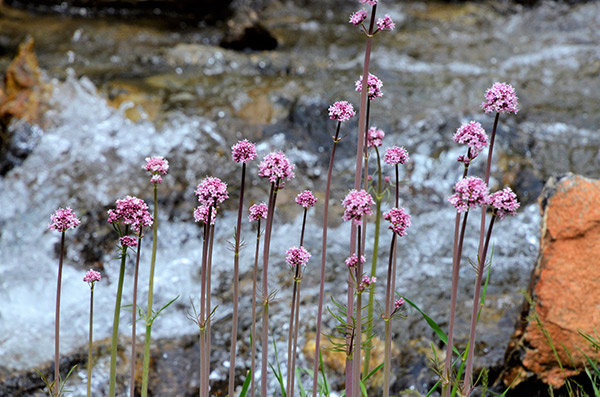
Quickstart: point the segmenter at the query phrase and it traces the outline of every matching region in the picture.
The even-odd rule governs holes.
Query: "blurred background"
[[[0,7],[0,70],[5,76],[0,93],[0,302],[0,396],[41,396],[43,384],[34,369],[49,373],[53,356],[54,303],[59,234],[46,229],[53,211],[60,206],[71,206],[83,221],[80,227],[67,233],[67,257],[63,277],[61,348],[65,369],[79,363],[68,385],[74,396],[85,395],[88,286],[80,280],[89,268],[101,271],[104,279],[96,286],[94,391],[99,395],[107,393],[109,339],[118,266],[115,234],[106,222],[106,211],[128,193],[151,201],[152,188],[142,167],[145,157],[160,155],[168,158],[171,168],[158,190],[161,215],[155,298],[159,305],[181,296],[155,324],[151,392],[155,396],[197,395],[197,328],[184,316],[198,293],[202,230],[193,222],[194,188],[207,174],[228,182],[231,195],[217,224],[213,292],[216,302],[211,373],[214,395],[226,392],[232,292],[232,255],[226,243],[232,239],[239,184],[239,167],[230,159],[230,147],[244,137],[256,143],[261,157],[273,150],[283,150],[296,166],[296,177],[279,195],[272,249],[272,288],[280,290],[272,311],[272,338],[284,354],[291,279],[284,260],[285,250],[299,239],[301,221],[295,195],[310,188],[322,199],[334,125],[326,111],[334,101],[348,100],[358,108],[359,98],[353,87],[362,72],[365,36],[347,20],[362,4],[352,0],[207,0],[199,1],[143,0],[4,0]],[[503,371],[506,348],[515,326],[538,251],[540,214],[537,199],[547,178],[570,171],[596,179],[600,173],[599,99],[600,95],[600,6],[599,2],[511,1],[380,1],[377,15],[390,14],[397,29],[375,36],[371,72],[382,79],[384,96],[371,103],[371,124],[385,130],[383,149],[393,145],[406,146],[412,159],[402,171],[402,205],[412,214],[412,227],[401,243],[397,289],[447,328],[454,209],[446,201],[462,171],[455,159],[464,151],[450,139],[461,123],[476,119],[490,133],[494,117],[481,111],[485,90],[497,81],[511,83],[519,96],[520,113],[501,116],[492,170],[492,191],[510,185],[523,203],[518,217],[500,221],[494,231],[494,264],[476,350],[476,368],[490,368],[490,383]],[[442,346],[418,313],[409,310],[407,319],[395,323],[394,391],[408,390],[419,396],[437,381],[430,367],[431,345]],[[312,340],[315,328],[322,206],[310,212],[306,246],[313,255],[303,285],[300,367],[312,368]],[[350,226],[341,222],[341,200],[353,183],[358,117],[342,126],[345,137],[338,147],[330,223],[332,236],[346,236]],[[345,296],[347,239],[337,237],[330,242],[326,291],[338,300]],[[466,345],[474,271],[462,267],[457,343],[461,349]],[[248,367],[250,316],[241,316],[237,369],[240,384]],[[241,313],[249,313],[253,248],[243,250]],[[250,165],[248,205],[267,200],[269,186],[256,175],[256,164]],[[333,389],[342,390],[342,361],[333,355],[325,360]],[[143,245],[139,300],[146,302],[150,239]],[[478,239],[474,232],[465,240],[465,257],[474,258]],[[131,303],[132,267],[128,268],[123,304]],[[120,330],[128,347],[129,314],[124,312]],[[252,247],[255,230],[245,223],[242,235]],[[328,315],[324,322],[328,334],[336,324]],[[476,160],[473,172],[482,175],[482,161]],[[383,248],[379,253],[381,264],[389,254]],[[389,236],[384,232],[381,245],[386,247]],[[128,378],[123,374],[122,393]]]

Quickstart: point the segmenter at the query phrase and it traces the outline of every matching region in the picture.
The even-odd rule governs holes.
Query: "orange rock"
[[[593,350],[579,332],[582,331],[593,335],[595,330],[600,330],[600,291],[598,287],[600,272],[598,250],[600,243],[600,182],[576,175],[568,174],[559,178],[552,178],[546,185],[540,197],[542,220],[540,248],[537,264],[534,269],[528,293],[533,299],[535,311],[527,303],[522,315],[522,321],[517,327],[507,354],[507,364],[510,373],[504,377],[505,383],[510,384],[516,378],[515,385],[533,375],[556,388],[563,386],[566,377],[574,375],[581,371],[585,354],[596,360],[600,359],[600,353]],[[564,368],[560,368],[550,343],[550,339]],[[536,312],[540,323],[535,320]]]

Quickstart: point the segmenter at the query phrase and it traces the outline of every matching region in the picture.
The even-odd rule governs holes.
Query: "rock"
[[[583,368],[584,353],[596,361],[600,358],[600,353],[591,348],[586,340],[580,335],[581,331],[593,335],[595,330],[600,329],[600,315],[597,308],[600,304],[600,294],[597,287],[597,281],[600,277],[600,269],[597,265],[597,248],[600,244],[600,209],[596,204],[600,198],[600,181],[572,174],[548,180],[539,200],[542,212],[541,239],[538,259],[532,274],[528,295],[532,297],[533,306],[526,302],[519,322],[511,340],[506,357],[508,371],[504,375],[504,382],[508,385],[514,382],[514,386],[536,378],[556,388],[563,386],[566,377],[578,374]],[[548,339],[549,337],[565,370],[560,368]]]
[[[278,41],[267,29],[264,25],[260,23],[258,15],[251,8],[246,10],[237,12],[234,18],[230,19],[227,23],[227,31],[224,37],[221,41],[220,45],[225,48],[241,51],[242,50],[250,50],[259,51],[276,49],[278,45]]]

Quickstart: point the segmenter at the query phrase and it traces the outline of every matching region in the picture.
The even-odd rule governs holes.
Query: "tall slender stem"
[[[93,336],[93,302],[94,284],[92,281],[90,292],[90,307],[89,330],[88,348],[87,379],[87,397],[91,397],[91,387],[92,365],[92,358]]]
[[[157,246],[158,214],[158,206],[157,183],[154,183],[154,198],[153,221],[153,235],[152,250],[149,279],[148,300],[145,323],[146,323],[145,345],[144,352],[143,365],[142,386],[141,397],[147,397],[149,377],[150,349],[152,320],[153,293],[155,266],[156,262]]]
[[[363,264],[361,259],[362,255],[362,244],[361,227],[359,224],[357,232],[357,254],[359,259],[357,263],[356,273],[357,295],[355,322],[355,344],[353,354],[353,389],[358,393],[360,389],[361,350],[362,338],[361,321],[362,313],[361,315],[362,303],[362,291],[360,287],[363,270]]]
[[[201,279],[200,314],[200,388],[199,392],[201,397],[208,397],[208,385],[204,382],[206,369],[206,347],[206,297],[209,292],[206,287],[207,283],[207,272],[208,250],[210,231],[210,222],[212,219],[212,213],[213,209],[211,205],[209,208],[207,222],[204,226],[203,248],[201,264]]]
[[[299,328],[299,322],[300,300],[300,294],[302,275],[301,273],[295,281],[295,284],[297,284],[297,292],[295,305],[296,309],[294,323],[293,348],[292,349],[293,354],[292,357],[292,372],[290,394],[287,394],[291,397],[295,396],[294,395],[295,375],[295,369],[297,345],[298,336]]]
[[[207,317],[206,322],[206,352],[205,375],[206,392],[208,397],[210,386],[209,380],[210,370],[211,337],[212,318],[211,295],[211,284],[212,262],[212,258],[215,226],[210,224],[209,231],[209,246],[207,268],[207,296],[206,303],[207,307],[206,312]]]
[[[121,304],[125,267],[127,255],[127,246],[122,245],[121,250],[121,260],[117,290],[117,294],[115,306],[111,347],[111,362],[110,367],[109,390],[109,397],[115,397],[116,385],[116,362],[117,356],[118,334],[119,321]]]
[[[385,397],[389,397],[389,384],[390,366],[391,344],[391,325],[392,307],[394,295],[393,279],[395,278],[393,268],[393,264],[396,252],[396,233],[393,233],[390,249],[390,253],[388,266],[386,292],[385,320],[385,335],[384,358],[384,384],[383,391]]]
[[[132,325],[131,358],[130,381],[130,397],[134,397],[135,385],[136,354],[136,326],[137,304],[137,291],[138,281],[139,265],[141,248],[142,230],[141,224],[138,236],[136,259],[134,273],[133,301],[132,304]]]
[[[255,374],[256,340],[256,298],[257,284],[258,262],[260,243],[260,217],[257,222],[257,232],[255,254],[255,259],[253,269],[253,278],[252,301],[252,315],[251,338],[251,381],[250,396],[255,397]]]
[[[60,387],[60,370],[59,366],[60,354],[59,350],[60,342],[60,307],[61,295],[62,273],[64,255],[65,235],[65,231],[62,231],[61,236],[59,259],[59,263],[57,281],[55,315],[55,347],[54,380],[54,392],[58,394],[58,391]]]
[[[317,392],[320,345],[322,317],[323,312],[324,290],[326,258],[327,237],[328,215],[329,202],[331,187],[332,174],[336,147],[339,140],[339,133],[342,122],[338,122],[335,135],[333,138],[333,143],[328,170],[323,211],[324,217],[323,221],[322,242],[321,270],[320,277],[319,297],[316,334],[315,347],[315,354],[313,368],[313,397],[316,397]]]

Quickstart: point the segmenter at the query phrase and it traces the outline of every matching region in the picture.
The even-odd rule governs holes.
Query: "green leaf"
[[[301,379],[301,374],[299,369],[297,367],[296,369],[296,377],[298,381],[298,385],[300,392],[300,396],[302,397],[306,397],[306,392],[303,386]]]
[[[319,354],[320,368],[322,376],[323,382],[323,389],[325,396],[329,396],[330,392],[329,385],[324,370],[324,366],[322,354],[321,350],[319,348]]]
[[[252,377],[253,375],[250,369],[249,371],[248,369],[247,374],[244,383],[243,383],[241,392],[239,396],[240,397],[246,397],[247,394],[250,386]]]
[[[383,368],[384,364],[385,363],[382,363],[379,365],[370,372],[367,376],[362,379],[362,381],[366,381],[367,380],[382,368]]]
[[[441,380],[439,380],[428,392],[425,397],[429,397],[440,385],[441,384]]]

